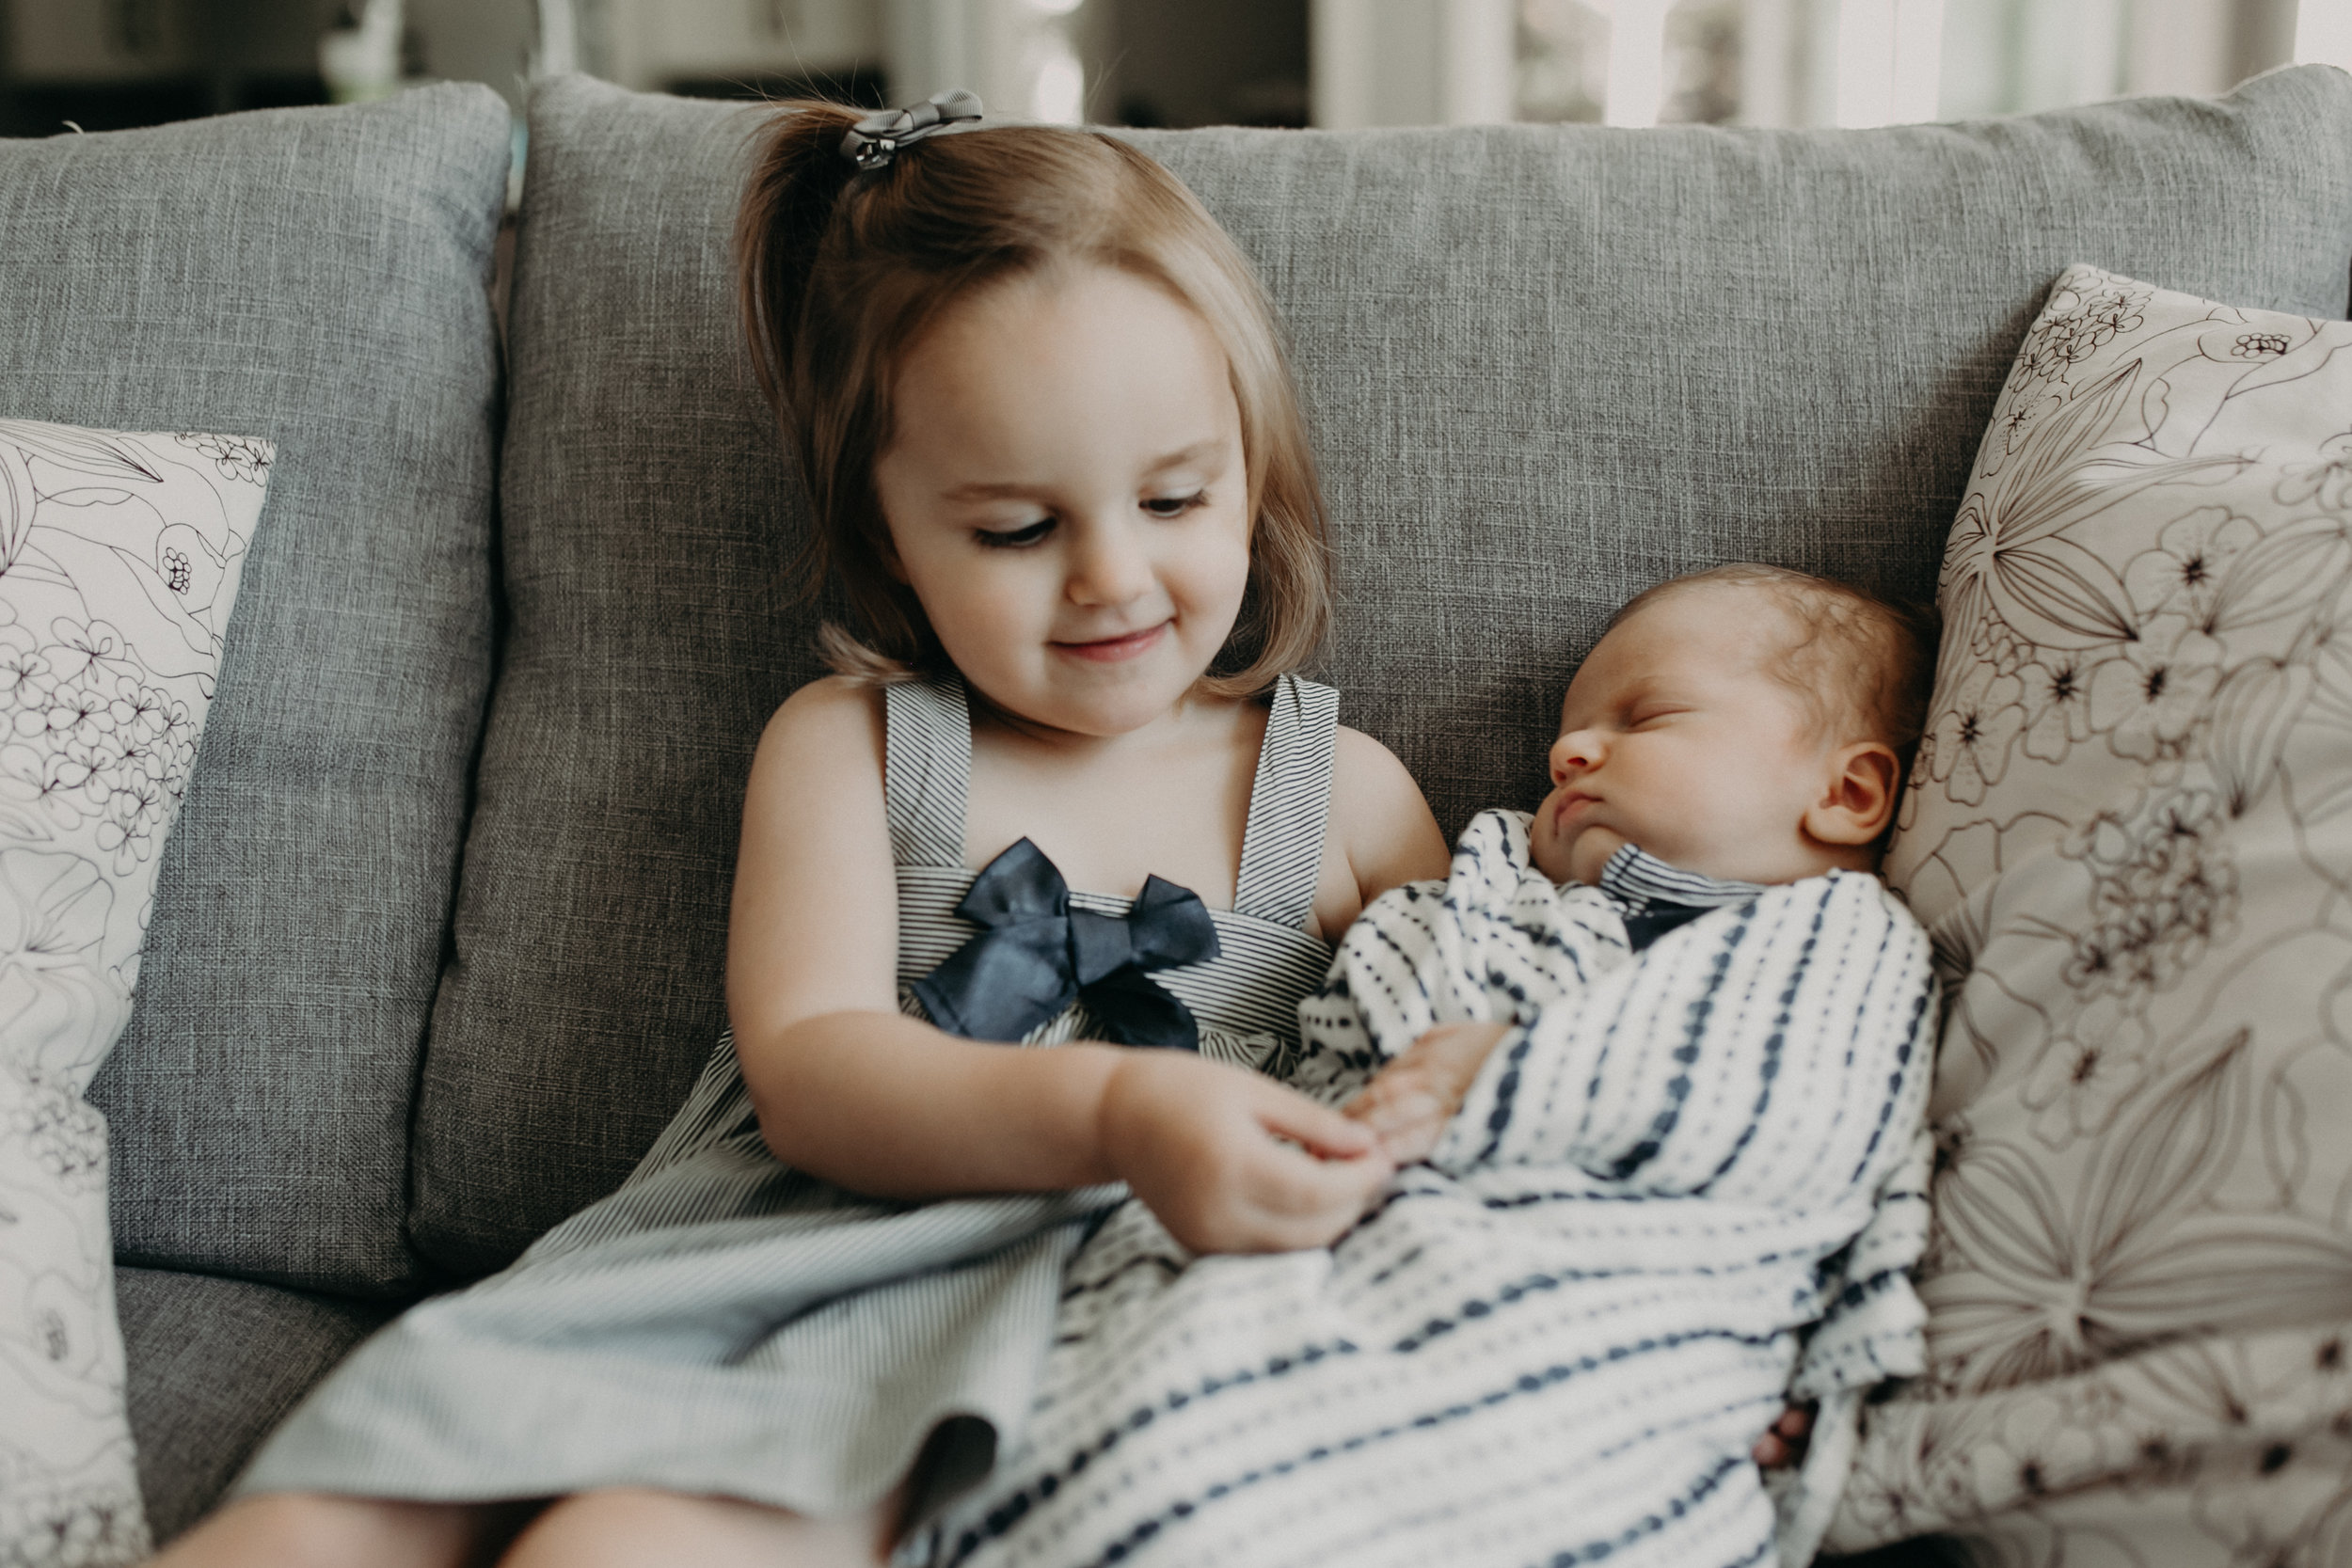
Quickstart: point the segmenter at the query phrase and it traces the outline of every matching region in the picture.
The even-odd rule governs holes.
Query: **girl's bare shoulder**
[[[866,721],[879,721],[883,706],[882,688],[872,682],[831,673],[803,684],[785,699],[771,718],[771,731],[780,724],[804,724],[828,721],[844,722],[851,714]]]
[[[784,701],[770,718],[760,739],[755,771],[785,769],[794,774],[878,775],[884,751],[884,707],[882,689],[870,683],[832,674],[803,685]]]
[[[765,1038],[802,1018],[828,1011],[893,1006],[897,933],[894,875],[883,795],[883,717],[880,691],[849,680],[825,679],[802,688],[776,709],[759,741],[745,797],[729,927],[729,1011],[739,1038]]]

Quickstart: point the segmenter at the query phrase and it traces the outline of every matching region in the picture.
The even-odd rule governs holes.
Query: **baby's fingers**
[[[1790,1467],[1802,1459],[1807,1447],[1813,1419],[1813,1411],[1810,1405],[1793,1404],[1788,1407],[1754,1446],[1753,1456],[1761,1468],[1772,1469]]]
[[[1454,1108],[1442,1095],[1432,1088],[1422,1075],[1392,1070],[1376,1079],[1343,1108],[1343,1115],[1372,1129],[1389,1158],[1399,1165],[1413,1164],[1427,1157],[1442,1134]]]
[[[1352,1161],[1375,1154],[1380,1146],[1375,1130],[1294,1090],[1269,1083],[1252,1108],[1262,1128],[1271,1135],[1294,1141],[1323,1161]]]

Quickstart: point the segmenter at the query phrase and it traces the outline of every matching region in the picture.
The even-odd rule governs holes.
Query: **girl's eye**
[[[1022,527],[1009,530],[977,530],[975,536],[977,543],[984,548],[1017,548],[1036,544],[1043,539],[1053,527],[1052,518],[1044,518]]]
[[[1141,504],[1146,512],[1156,517],[1168,518],[1180,515],[1204,503],[1206,499],[1205,489],[1183,496],[1148,498]]]

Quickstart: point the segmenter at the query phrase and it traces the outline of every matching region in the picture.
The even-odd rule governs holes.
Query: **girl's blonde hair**
[[[892,390],[897,370],[925,331],[961,300],[1002,281],[1075,265],[1106,265],[1156,285],[1200,316],[1226,355],[1240,416],[1252,528],[1249,572],[1238,620],[1201,684],[1223,696],[1253,695],[1311,657],[1330,619],[1331,570],[1324,516],[1304,420],[1273,313],[1245,258],[1193,195],[1162,166],[1117,139],[1092,131],[1012,125],[934,136],[900,150],[888,166],[860,174],[838,149],[861,112],[827,103],[783,103],[755,135],[755,166],[736,230],[740,304],[759,381],[799,458],[816,522],[803,561],[811,589],[837,574],[857,627],[826,627],[827,660],[840,673],[880,681],[946,673],[950,667],[917,600],[888,570],[889,539],[871,474],[892,438]]]

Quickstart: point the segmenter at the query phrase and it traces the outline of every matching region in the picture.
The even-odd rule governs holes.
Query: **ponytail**
[[[755,136],[754,167],[736,223],[735,244],[739,263],[739,305],[760,389],[781,420],[789,420],[786,402],[789,361],[817,253],[844,190],[859,171],[839,150],[842,137],[860,117],[855,110],[820,101],[784,103]]]

